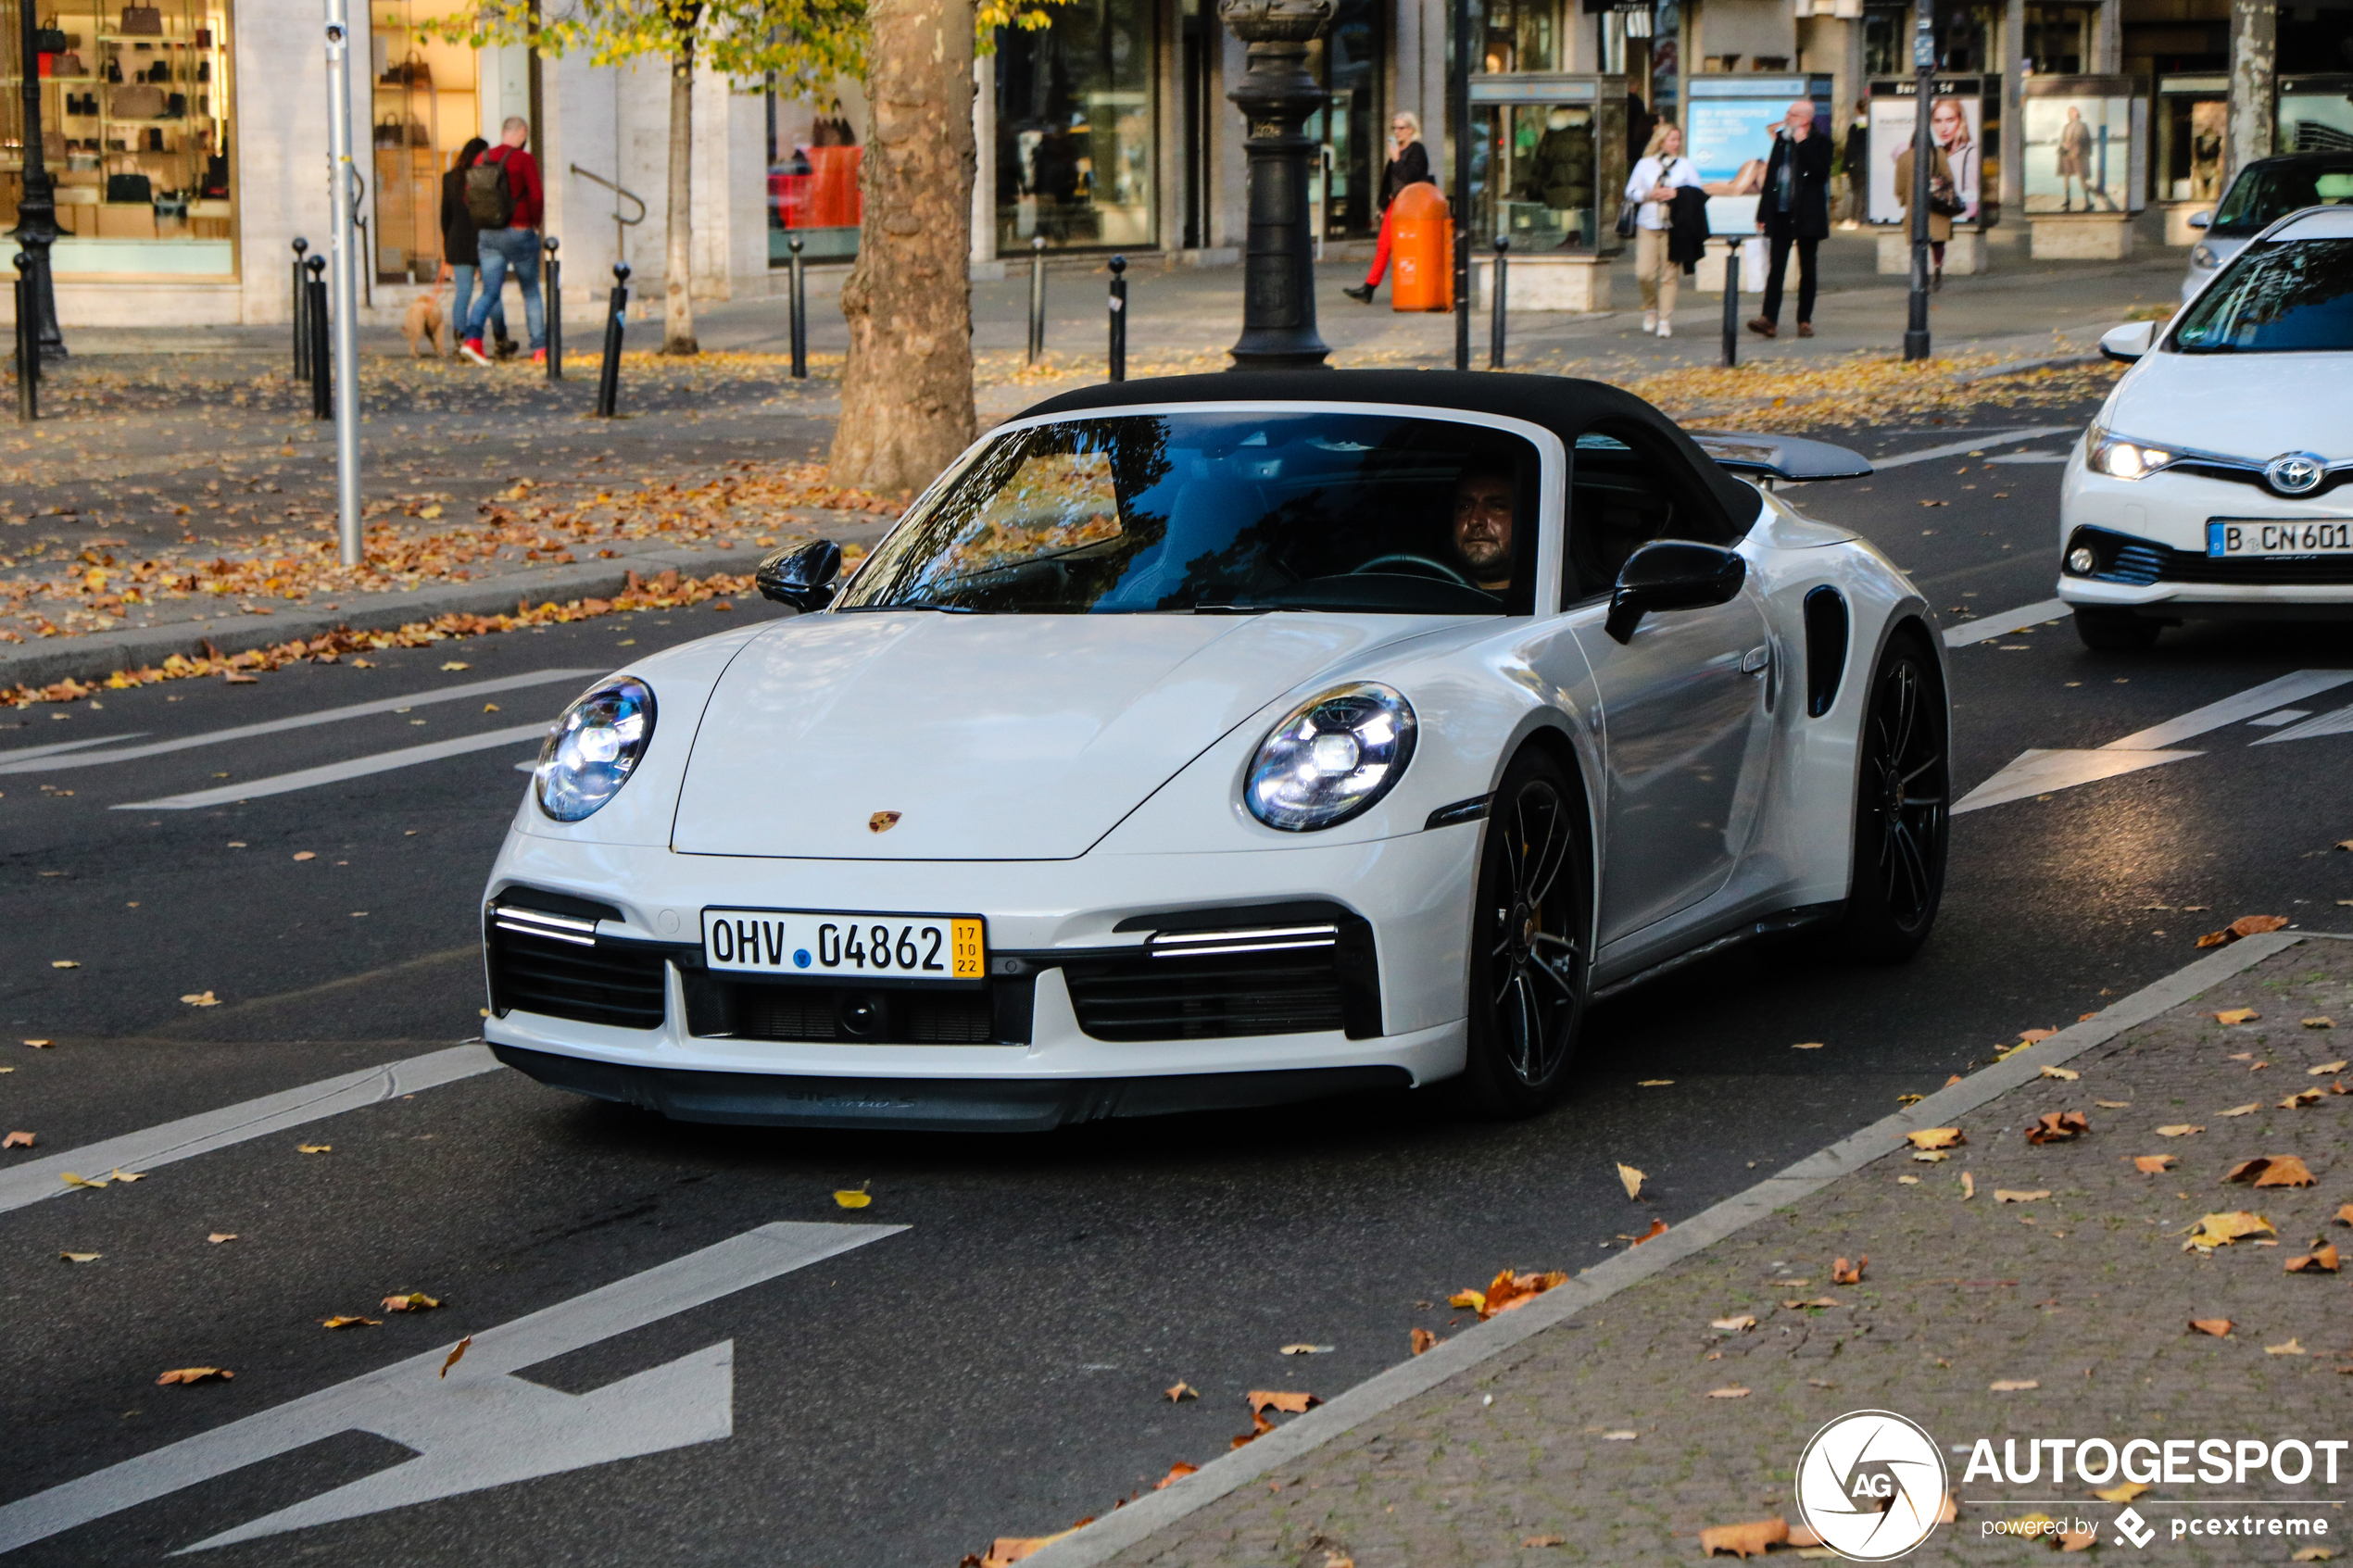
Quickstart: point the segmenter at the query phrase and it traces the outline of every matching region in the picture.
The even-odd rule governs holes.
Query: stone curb
[[[2328,938],[2336,933],[2278,932],[2242,939],[2125,997],[2097,1014],[1851,1135],[1672,1228],[1656,1240],[1621,1253],[1512,1312],[1466,1330],[1415,1359],[1400,1363],[1239,1449],[1231,1450],[1164,1491],[1150,1493],[1024,1559],[1027,1568],[1092,1568],[1280,1465],[1312,1452],[1405,1401],[1496,1358],[1529,1338],[1614,1296],[1902,1147],[1906,1133],[1945,1124],[2039,1077],[2041,1069],[2090,1051],[2309,937]]]
[[[343,625],[360,630],[385,630],[449,613],[485,614],[512,609],[518,600],[541,601],[610,596],[622,591],[632,570],[648,578],[673,567],[684,575],[749,572],[765,551],[711,552],[667,550],[552,568],[534,568],[485,579],[340,599],[336,610],[306,608],[262,616],[243,616],[231,609],[207,621],[190,620],[39,642],[0,653],[0,687],[45,684],[64,679],[98,680],[118,670],[156,663],[175,653],[197,657],[207,638],[224,655],[316,636]]]

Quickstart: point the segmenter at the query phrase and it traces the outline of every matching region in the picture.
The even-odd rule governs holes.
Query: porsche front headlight
[[[2126,480],[2138,480],[2174,463],[2180,455],[2172,451],[2120,438],[2095,425],[2087,436],[2087,463],[2093,471]]]
[[[1333,688],[1300,705],[1268,734],[1252,759],[1243,790],[1246,806],[1257,820],[1279,831],[1304,832],[1335,826],[1368,809],[1393,785],[1410,761],[1416,744],[1416,721],[1412,707],[1401,694],[1387,685],[1366,683]]]
[[[575,700],[564,712],[546,742],[535,771],[535,790],[540,809],[553,820],[569,822],[584,820],[610,801],[629,777],[649,742],[655,724],[655,696],[643,681],[625,677],[606,683]]]

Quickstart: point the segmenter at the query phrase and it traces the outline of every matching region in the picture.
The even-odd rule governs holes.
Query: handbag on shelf
[[[163,119],[181,119],[185,117],[187,112],[187,101],[185,96],[178,92],[168,94]]]
[[[151,127],[145,130],[145,150],[153,152],[161,152],[165,150],[164,132],[160,128]]]
[[[106,198],[108,203],[151,203],[153,195],[152,182],[145,173],[109,173],[107,179]]]
[[[36,53],[61,55],[72,46],[66,32],[55,25],[55,18],[37,28],[34,34]]]
[[[109,57],[107,62],[105,80],[109,83],[120,83],[124,80],[119,59]]]
[[[119,88],[112,95],[111,117],[118,119],[150,119],[161,117],[166,106],[165,96],[159,89],[150,85],[141,84]]]
[[[199,82],[209,82],[211,79],[210,63],[208,59],[205,59],[198,62],[195,80]]]
[[[127,6],[121,10],[120,31],[125,36],[161,36],[163,31],[161,13],[159,7],[151,6]]]
[[[209,48],[212,44],[211,30],[208,27],[200,27],[195,30],[194,36],[194,44],[198,48]]]
[[[69,50],[57,57],[53,68],[56,75],[62,77],[85,77],[90,73],[77,53]]]

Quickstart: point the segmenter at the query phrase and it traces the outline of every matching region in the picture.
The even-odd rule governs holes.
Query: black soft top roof
[[[1194,402],[1354,402],[1407,405],[1519,419],[1547,429],[1568,446],[1598,419],[1637,421],[1680,450],[1711,487],[1735,526],[1746,529],[1763,506],[1758,491],[1727,473],[1675,423],[1640,397],[1601,382],[1563,377],[1441,370],[1316,370],[1290,371],[1235,371],[1140,380],[1094,386],[1057,395],[1024,409],[1019,418],[1103,411],[1146,405]]]

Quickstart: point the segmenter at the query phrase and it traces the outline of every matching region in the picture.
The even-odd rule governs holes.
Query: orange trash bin
[[[1452,267],[1453,228],[1446,200],[1433,182],[1420,182],[1406,187],[1393,198],[1390,210],[1393,311],[1441,312],[1453,308]]]

